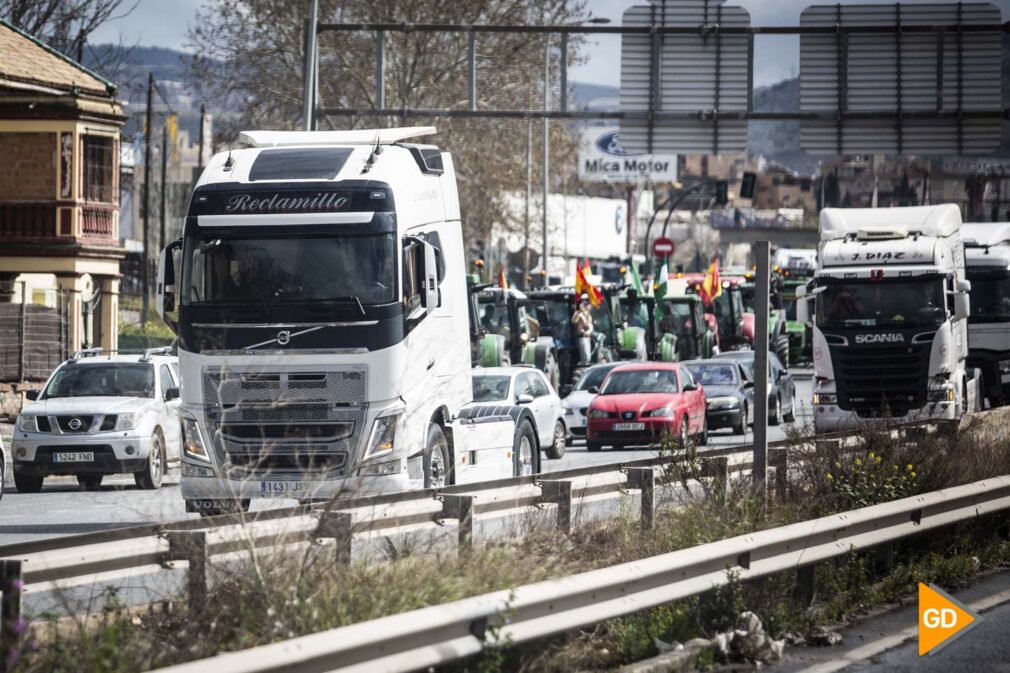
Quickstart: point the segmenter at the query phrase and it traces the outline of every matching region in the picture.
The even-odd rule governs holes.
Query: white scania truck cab
[[[968,320],[969,366],[981,370],[983,392],[991,406],[1001,406],[1010,401],[1010,223],[1003,222],[965,223],[962,228],[967,278],[971,284],[971,314]]]
[[[813,297],[814,425],[818,433],[849,429],[886,418],[901,422],[929,419],[956,419],[966,412],[974,395],[974,383],[966,369],[969,302],[962,243],[960,210],[954,205],[877,209],[822,209],[817,268],[809,290]],[[806,314],[809,299],[798,307]]]
[[[435,133],[432,127],[327,132],[245,132],[239,137],[243,148],[214,155],[194,189],[182,237],[163,251],[158,274],[158,312],[178,331],[183,445],[181,490],[188,510],[210,514],[247,507],[251,497],[278,497],[314,500],[510,476],[535,471],[539,454],[530,420],[514,409],[467,415],[464,406],[472,400],[467,285],[457,189],[451,157],[434,146],[404,142],[411,138]]]

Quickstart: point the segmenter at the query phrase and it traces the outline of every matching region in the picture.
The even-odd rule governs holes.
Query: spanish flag
[[[599,290],[589,281],[589,277],[592,273],[591,267],[587,258],[583,267],[576,266],[576,281],[575,286],[577,294],[587,294],[591,303],[594,308],[598,307],[602,304],[603,298]]]
[[[718,258],[715,258],[705,273],[701,286],[701,290],[700,294],[704,304],[708,307],[721,293],[721,284],[718,266]]]

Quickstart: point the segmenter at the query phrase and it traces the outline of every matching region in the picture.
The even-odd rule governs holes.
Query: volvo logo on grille
[[[635,415],[636,414],[632,411],[624,411],[626,412],[622,412],[622,418],[625,420],[630,420],[634,419]]]
[[[286,345],[290,342],[291,336],[290,331],[286,330],[281,330],[277,335],[276,340],[279,345]]]
[[[82,422],[80,418],[74,418],[70,419],[68,423],[68,427],[72,430],[79,430],[82,426]]]

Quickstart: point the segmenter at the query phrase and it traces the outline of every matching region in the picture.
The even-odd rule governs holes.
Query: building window
[[[85,200],[106,203],[116,203],[115,184],[114,176],[115,172],[114,141],[113,137],[88,135],[83,137],[83,176],[84,196]]]

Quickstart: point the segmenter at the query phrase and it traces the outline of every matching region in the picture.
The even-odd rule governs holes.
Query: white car
[[[566,386],[562,386],[562,392],[568,392],[562,400],[562,404],[565,411],[565,422],[570,434],[570,439],[584,439],[586,435],[586,413],[591,402],[598,392],[604,380],[612,369],[627,362],[620,361],[595,365],[587,368],[574,386],[568,386],[570,393],[565,390]]]
[[[528,407],[534,416],[539,444],[549,459],[561,459],[565,453],[567,432],[561,401],[542,372],[532,367],[515,366],[482,368],[473,371],[473,398],[475,406],[495,406],[516,404]]]
[[[180,423],[178,418],[179,392],[177,358],[165,354],[168,349],[152,349],[133,355],[90,349],[76,353],[53,372],[40,392],[27,394],[32,403],[24,406],[16,422],[11,447],[15,486],[19,492],[40,492],[46,475],[74,475],[82,487],[89,490],[99,488],[105,474],[132,473],[138,487],[155,490],[161,486],[168,460],[179,460],[181,441]]]

